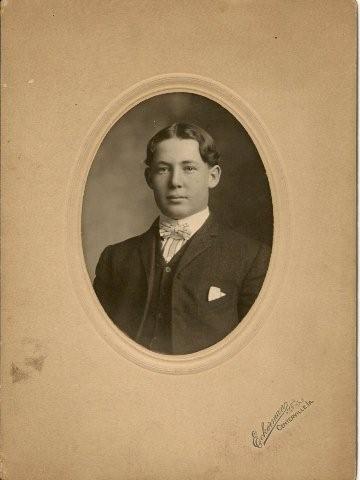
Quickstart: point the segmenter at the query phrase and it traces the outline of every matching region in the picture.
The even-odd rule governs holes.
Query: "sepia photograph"
[[[179,355],[193,353],[214,345],[235,329],[252,307],[261,289],[268,268],[272,245],[273,219],[271,196],[266,173],[260,157],[250,137],[235,117],[217,103],[200,95],[178,92],[155,96],[139,104],[118,120],[106,136],[98,151],[89,174],[84,196],[82,228],[84,255],[95,293],[104,311],[119,329],[137,343],[154,352]]]
[[[2,71],[1,202],[1,480],[354,480],[357,467],[356,420],[357,372],[356,274],[358,9],[354,0],[176,0],[68,1],[1,0]]]

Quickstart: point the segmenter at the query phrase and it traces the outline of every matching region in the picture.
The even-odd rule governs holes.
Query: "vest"
[[[172,285],[177,266],[191,239],[189,239],[172,258],[167,264],[162,255],[160,241],[157,242],[155,257],[155,269],[153,283],[151,290],[152,292],[147,313],[140,335],[137,339],[138,343],[151,350],[159,353],[168,354],[172,354],[172,322],[171,318],[172,304]]]

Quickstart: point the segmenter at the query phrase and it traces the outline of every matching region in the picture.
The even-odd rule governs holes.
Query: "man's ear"
[[[144,172],[144,174],[146,181],[147,185],[152,189],[153,189],[151,176],[151,172],[150,167],[147,167]]]
[[[217,186],[220,180],[221,174],[221,168],[219,165],[215,165],[215,166],[209,168],[209,188],[213,188]]]

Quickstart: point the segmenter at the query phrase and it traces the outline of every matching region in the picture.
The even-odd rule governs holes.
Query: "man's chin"
[[[163,209],[161,210],[164,215],[175,220],[180,220],[187,217],[191,215],[192,213],[185,209],[180,207],[178,208],[174,207],[170,209]]]

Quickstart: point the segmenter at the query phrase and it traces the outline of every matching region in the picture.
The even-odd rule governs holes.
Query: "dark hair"
[[[220,155],[216,148],[213,138],[203,129],[200,127],[195,125],[184,123],[175,123],[156,133],[149,141],[147,147],[147,155],[145,161],[146,166],[150,166],[157,146],[161,141],[172,138],[187,139],[193,139],[198,142],[200,154],[204,162],[211,166],[211,167],[219,164],[220,160]]]

